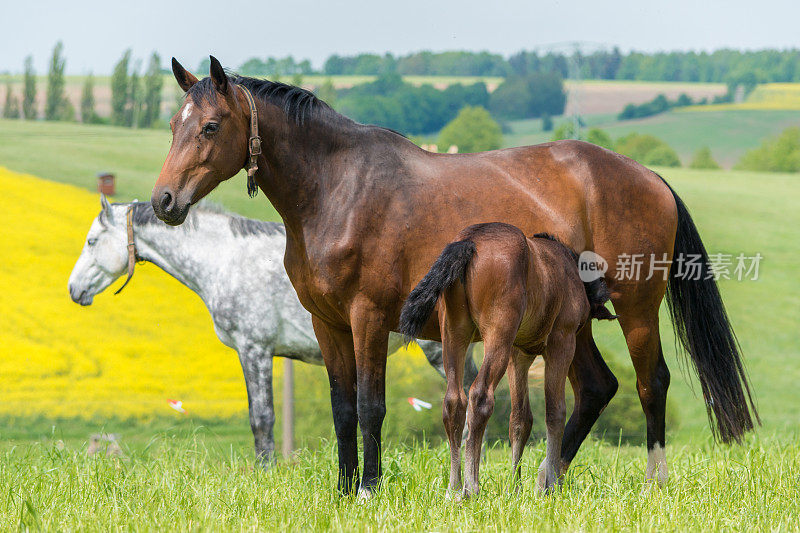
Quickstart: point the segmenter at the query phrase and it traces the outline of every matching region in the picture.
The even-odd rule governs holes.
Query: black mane
[[[325,102],[319,99],[311,92],[303,88],[274,81],[243,76],[233,73],[228,73],[228,80],[230,84],[241,85],[248,89],[254,97],[281,108],[290,120],[294,121],[297,125],[302,125],[306,118],[315,114],[327,111],[336,114]],[[204,100],[212,103],[216,103],[216,92],[211,77],[206,77],[193,85],[186,94],[199,106]]]
[[[246,218],[229,212],[222,208],[205,202],[201,202],[191,210],[186,220],[182,226],[189,229],[196,229],[197,223],[197,215],[204,213],[215,213],[225,215],[228,219],[229,228],[234,236],[248,237],[249,236],[285,234],[284,224]],[[133,226],[157,225],[172,228],[172,226],[168,226],[156,217],[151,204],[147,202],[132,202],[133,209],[132,214]],[[112,205],[128,205],[128,204],[116,204]]]

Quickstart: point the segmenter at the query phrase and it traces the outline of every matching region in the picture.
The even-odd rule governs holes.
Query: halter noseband
[[[128,206],[126,215],[127,225],[127,232],[128,242],[127,246],[128,254],[128,261],[127,278],[123,285],[113,294],[117,295],[122,291],[131,279],[134,273],[135,264],[139,258],[138,257],[134,240],[133,221],[133,211],[134,203],[132,203]]]
[[[250,136],[248,142],[249,159],[244,168],[247,170],[247,189],[248,195],[252,198],[256,196],[258,191],[254,176],[258,168],[258,157],[262,154],[261,143],[261,138],[258,133],[258,119],[257,110],[254,99],[250,91],[242,85],[237,85],[243,92],[250,108]]]

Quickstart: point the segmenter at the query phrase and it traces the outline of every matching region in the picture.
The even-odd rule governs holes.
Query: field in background
[[[629,103],[639,104],[650,101],[659,94],[664,94],[669,100],[676,100],[680,94],[685,93],[694,100],[706,98],[710,100],[715,96],[725,94],[727,90],[726,84],[712,83],[656,82],[617,80],[584,80],[578,83],[568,79],[565,83],[568,94],[567,104],[565,114],[572,115],[576,111],[583,115],[606,114],[617,114]]]
[[[668,448],[671,478],[667,488],[641,493],[645,458],[642,448],[616,447],[589,441],[582,448],[560,491],[544,498],[535,493],[536,470],[545,453],[543,443],[528,448],[523,459],[522,483],[518,491],[512,488],[508,448],[491,448],[481,467],[482,492],[477,498],[458,504],[444,499],[449,456],[445,445],[430,447],[424,442],[413,442],[384,451],[384,485],[376,497],[368,502],[336,495],[336,450],[330,442],[314,453],[307,450],[267,472],[255,469],[248,453],[236,448],[211,444],[206,431],[198,430],[188,435],[155,437],[145,445],[125,448],[125,458],[86,457],[85,448],[52,441],[11,448],[0,448],[0,485],[7,488],[0,502],[0,529],[62,530],[87,529],[102,531],[122,529],[169,530],[256,530],[495,531],[796,531],[800,504],[797,481],[800,476],[800,450],[796,433],[748,440],[743,447],[717,448],[702,440]]]
[[[673,100],[684,92],[694,99],[709,98],[726,93],[727,87],[722,83],[651,82],[618,80],[585,80],[578,83],[567,79],[564,84],[568,94],[566,112],[570,115],[577,108],[581,114],[618,113],[629,103],[639,104],[651,100],[661,92]],[[404,76],[405,80],[414,85],[430,84],[439,89],[443,89],[452,84],[471,84],[481,81],[485,82],[489,91],[494,91],[504,79],[499,77],[459,76]],[[302,77],[302,86],[313,90],[330,78],[337,90],[376,80],[376,76],[364,75],[342,75],[336,76],[310,75]],[[110,76],[96,76],[94,90],[97,112],[104,117],[110,115]],[[167,114],[174,112],[182,93],[171,74],[164,74],[162,113]],[[78,110],[85,76],[66,76],[66,94]],[[37,76],[37,103],[42,114],[46,93],[46,76]],[[4,86],[7,80],[11,80],[15,92],[20,96],[22,89],[22,75],[0,75],[0,86]],[[279,80],[291,84],[292,76],[283,77]],[[787,86],[791,88],[800,84],[775,84]],[[209,73],[198,73],[199,77],[206,77]]]
[[[800,110],[800,83],[770,83],[758,85],[748,97],[742,102],[738,103],[720,104],[708,106],[692,106],[678,110],[679,112],[694,111],[744,110]]]
[[[482,80],[487,84],[487,88],[492,91],[502,82],[502,78],[496,77],[461,76],[405,76],[405,80],[415,85],[429,84],[441,89],[453,84],[471,84]],[[313,90],[330,78],[336,89],[344,89],[375,80],[378,76],[360,75],[342,75],[336,76],[310,75],[302,77],[302,87]],[[95,110],[103,117],[109,116],[111,108],[111,97],[110,76],[96,76],[94,80]],[[172,114],[177,108],[177,102],[183,97],[183,91],[178,87],[172,74],[163,74],[162,104],[161,109],[162,114]],[[66,76],[65,92],[68,98],[78,111],[84,82],[86,76]],[[43,115],[46,96],[47,76],[37,76],[37,101],[39,113]],[[5,87],[6,81],[10,81],[14,91],[20,96],[23,85],[23,75],[0,74],[0,86]],[[285,83],[292,83],[292,76],[285,76],[278,79]],[[209,75],[206,72],[197,74],[201,78]],[[5,88],[0,94],[5,95]]]
[[[700,147],[709,146],[714,158],[725,168],[731,168],[747,150],[758,147],[765,138],[777,135],[786,128],[800,126],[800,110],[780,110],[716,109],[721,106],[708,106],[689,111],[673,111],[642,119],[618,121],[614,115],[606,114],[585,117],[587,128],[598,127],[609,133],[614,139],[632,132],[655,135],[663,140],[677,151],[683,165],[688,165],[693,155]],[[540,119],[509,122],[511,133],[504,135],[504,146],[518,146],[546,142],[552,138],[553,132],[543,132]],[[569,118],[558,118],[554,120],[556,126]]]

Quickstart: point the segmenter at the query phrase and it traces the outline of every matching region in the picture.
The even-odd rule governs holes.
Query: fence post
[[[289,358],[283,358],[284,362],[282,416],[282,450],[285,458],[291,457],[294,447],[294,388],[293,365],[293,360]]]

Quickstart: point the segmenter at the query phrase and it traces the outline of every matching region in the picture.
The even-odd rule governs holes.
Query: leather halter
[[[126,215],[127,223],[127,232],[128,242],[127,246],[128,254],[128,261],[127,278],[123,285],[113,294],[117,295],[122,291],[131,279],[134,273],[135,264],[139,260],[134,240],[133,219],[133,202],[128,206]]]
[[[261,138],[258,133],[258,118],[256,105],[253,97],[250,91],[242,85],[237,85],[243,92],[250,108],[250,136],[248,142],[249,159],[244,168],[247,170],[247,189],[248,195],[252,198],[256,196],[258,191],[254,176],[258,168],[258,157],[262,154],[261,143]]]

